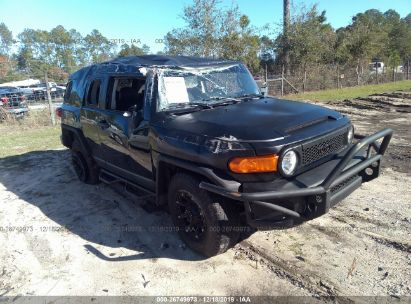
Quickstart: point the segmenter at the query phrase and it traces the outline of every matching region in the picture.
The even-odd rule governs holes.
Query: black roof
[[[122,57],[85,67],[77,71],[70,75],[70,79],[84,79],[92,74],[104,74],[109,73],[113,74],[130,73],[142,73],[138,68],[145,67],[163,66],[168,67],[200,67],[231,64],[240,63],[237,61],[197,57],[183,56],[148,55],[144,55],[142,56],[134,56]]]
[[[233,63],[237,63],[237,61],[207,58],[196,57],[188,56],[179,56],[157,55],[145,55],[141,56],[130,56],[117,58],[110,61],[105,62],[102,64],[120,64],[138,66],[172,66],[195,67],[213,65],[228,64]]]

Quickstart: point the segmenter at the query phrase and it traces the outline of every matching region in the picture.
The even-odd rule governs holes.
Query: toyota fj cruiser
[[[355,136],[353,126],[347,117],[329,109],[307,103],[276,99],[262,95],[247,68],[240,62],[187,57],[150,56],[126,57],[83,68],[70,76],[62,108],[57,111],[61,117],[62,143],[71,150],[73,167],[80,180],[87,183],[121,183],[153,195],[155,204],[167,206],[177,231],[190,248],[207,256],[212,256],[223,252],[238,241],[240,227],[267,229],[279,226],[286,227],[321,216],[362,184],[379,176],[380,162],[392,136],[392,129],[385,129],[367,137]]]

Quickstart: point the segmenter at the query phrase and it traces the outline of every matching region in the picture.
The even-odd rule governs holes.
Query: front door
[[[143,114],[144,110],[145,88],[145,78],[113,77],[109,80],[106,109],[102,115],[103,120],[107,124],[100,130],[101,146],[101,150],[108,170],[148,188],[153,188],[151,161],[151,155],[148,143],[148,121],[144,120]]]

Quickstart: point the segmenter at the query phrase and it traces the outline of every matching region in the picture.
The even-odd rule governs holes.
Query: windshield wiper
[[[254,94],[246,94],[235,97],[238,98],[245,98],[249,99],[256,98],[262,98],[266,97],[262,94],[258,94],[252,93]]]
[[[192,105],[203,109],[209,109],[213,108],[209,105],[202,102],[191,102],[189,103],[188,104],[188,105]]]
[[[192,111],[206,109],[213,109],[211,108],[222,106],[234,104],[241,102],[243,100],[236,98],[238,97],[233,97],[213,96],[215,97],[210,97],[201,99],[201,103],[200,101],[196,101],[187,103],[176,103],[169,107],[168,110],[171,111]],[[206,103],[207,101],[211,103]]]
[[[229,97],[215,96],[216,97],[211,97],[203,99],[201,100],[205,102],[208,101],[222,101],[220,102],[214,102],[207,104],[211,107],[222,106],[226,105],[235,104],[241,101],[241,100],[238,99],[233,97]]]
[[[188,103],[176,103],[174,104],[166,110],[172,111],[175,110],[188,110],[207,109],[211,109],[212,107],[204,103],[200,102],[190,102]]]

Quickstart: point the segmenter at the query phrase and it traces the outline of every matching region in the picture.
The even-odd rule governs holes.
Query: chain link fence
[[[314,65],[304,68],[300,66],[290,66],[290,73],[286,73],[284,68],[281,66],[270,67],[267,72],[267,79],[266,83],[269,95],[279,96],[291,93],[293,93],[350,87],[361,85],[378,84],[411,79],[411,67],[408,67],[408,64],[394,68],[386,67],[382,65],[378,66],[373,63],[368,66],[361,67],[351,66],[327,65]],[[265,76],[258,81],[262,87],[265,81]]]
[[[24,118],[33,114],[37,117],[39,113],[48,113],[49,118],[54,125],[55,123],[55,113],[56,108],[60,107],[63,101],[63,97],[65,92],[65,84],[61,83],[57,84],[53,82],[49,82],[49,95],[47,91],[47,86],[44,79],[32,75],[26,79],[37,79],[39,83],[35,85],[25,86],[18,86],[10,84],[0,86],[0,124],[13,124],[17,120]]]

